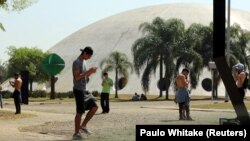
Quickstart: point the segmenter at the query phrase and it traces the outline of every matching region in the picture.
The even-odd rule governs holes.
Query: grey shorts
[[[88,101],[85,101],[85,110],[89,110],[94,107],[98,107],[96,103],[93,99],[89,99]]]

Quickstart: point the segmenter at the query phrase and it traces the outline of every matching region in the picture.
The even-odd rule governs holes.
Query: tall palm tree
[[[3,31],[5,31],[5,29],[2,23],[0,23],[0,29]]]
[[[235,23],[230,28],[230,38],[231,36],[230,43],[230,67],[238,62],[245,64],[249,70],[249,66],[250,56],[248,55],[250,51],[250,32],[242,29],[239,24]],[[208,67],[209,60],[210,61],[214,61],[212,60],[213,50],[213,23],[211,22],[209,26],[204,26],[200,24],[192,24],[188,30],[190,31],[189,36],[194,38],[196,39],[188,43],[193,44],[195,44],[193,46],[195,51],[201,55],[203,59],[203,67]],[[215,82],[214,88],[217,89],[217,86],[220,82],[220,76],[218,72],[219,71],[215,71]]]
[[[204,67],[208,67],[209,62],[212,61],[213,55],[213,24],[211,23],[207,26],[200,24],[193,23],[193,24],[189,25],[191,26],[187,29],[186,33],[189,38],[189,41],[186,42],[187,45],[191,47],[198,53],[202,56],[203,66]]]
[[[250,32],[241,28],[240,25],[235,23],[235,24],[232,25],[230,30],[231,32],[230,51],[231,49],[230,55],[231,53],[230,60],[230,64],[234,65],[235,63],[240,62],[246,65],[249,71],[250,65],[250,54],[249,56],[250,48]]]
[[[186,40],[185,44],[193,50],[200,55],[201,58],[200,58],[202,62],[198,63],[200,64],[194,67],[197,67],[196,70],[197,72],[201,71],[204,67],[207,68],[210,61],[212,61],[213,55],[213,24],[211,23],[207,26],[205,26],[201,24],[194,23],[190,25],[190,26],[186,31],[186,35],[188,39]],[[197,78],[195,79],[190,79],[194,81],[193,82],[191,81],[193,88],[198,84],[198,80]],[[192,77],[199,77],[200,73],[195,72],[195,71],[191,71],[191,73],[193,72],[197,73],[196,74],[195,76],[191,74],[189,75]]]
[[[140,72],[143,70],[142,78],[141,79],[142,87],[145,93],[149,90],[150,78],[151,74],[155,74],[157,68],[159,64],[160,68],[160,80],[164,79],[166,84],[166,99],[168,99],[168,90],[174,76],[173,74],[176,73],[176,66],[175,62],[177,62],[179,68],[183,64],[189,65],[197,63],[192,63],[192,59],[196,58],[193,56],[198,56],[198,61],[200,58],[192,49],[193,48],[188,49],[182,40],[186,38],[185,33],[185,26],[183,21],[179,19],[172,18],[165,21],[159,17],[156,17],[152,23],[142,23],[138,29],[146,33],[145,36],[136,40],[132,47],[133,56],[134,60],[134,66],[137,74],[140,75]],[[160,92],[159,96],[162,97],[162,91],[160,88]],[[165,67],[165,74],[163,79],[163,70]]]
[[[104,64],[105,66],[103,72],[115,71],[115,98],[118,98],[118,76],[121,76],[126,79],[127,81],[129,76],[128,69],[130,69],[132,74],[133,70],[133,64],[130,62],[129,61],[127,55],[123,53],[117,51],[113,51],[115,52],[112,52],[105,58],[100,62],[100,68],[103,68]]]
[[[6,80],[7,78],[7,68],[6,64],[1,62],[1,59],[0,61],[0,84]]]

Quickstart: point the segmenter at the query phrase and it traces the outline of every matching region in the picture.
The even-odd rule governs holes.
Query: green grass
[[[192,101],[194,101],[201,100],[199,101],[206,100],[211,100],[211,97],[209,96],[192,96],[191,99],[191,108],[211,109],[233,109],[231,102],[223,103],[225,102],[218,102],[214,103],[212,102],[208,104],[206,104],[192,105]],[[43,102],[54,103],[54,102],[58,103],[71,102],[75,102],[75,99],[73,98],[58,98],[54,99],[46,98],[29,98],[29,102]],[[115,94],[110,94],[110,102],[122,102],[131,101],[133,94],[118,94],[118,98],[115,98]],[[147,95],[148,100],[146,101],[166,101],[165,96],[161,97],[160,97],[157,95]],[[250,110],[250,101],[246,99],[245,104],[248,110],[249,108]],[[173,101],[174,97],[173,95],[170,95],[168,101]],[[14,102],[13,101],[13,99],[11,98],[7,99],[4,99],[4,101]],[[220,100],[223,101],[223,97],[219,97]],[[100,100],[100,97],[96,97],[97,100]]]
[[[14,114],[14,112],[13,111],[9,111],[1,110],[0,113],[0,120],[13,120],[23,118],[29,118],[37,116],[36,115],[27,113],[17,114],[18,115]]]

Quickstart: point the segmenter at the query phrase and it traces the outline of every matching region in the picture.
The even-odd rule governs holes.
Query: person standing
[[[244,65],[240,63],[239,63],[235,65],[234,65],[232,69],[233,73],[233,77],[236,83],[236,85],[238,89],[241,100],[243,102],[245,95],[245,91],[247,87],[247,82],[245,81],[247,76],[246,73],[245,71],[244,73]]]
[[[108,77],[108,73],[106,72],[104,72],[103,75],[102,86],[101,99],[100,103],[101,102],[102,111],[103,115],[105,113],[109,113],[110,110],[109,105],[109,96],[112,85],[113,87],[113,82],[111,78]]]
[[[90,110],[93,112],[88,112],[82,123],[81,122],[82,114],[85,113],[85,108],[84,97],[86,90],[86,88],[87,78],[96,72],[97,67],[93,67],[87,70],[85,63],[85,61],[89,60],[93,54],[93,49],[90,47],[88,46],[83,49],[81,49],[81,53],[79,57],[74,61],[72,66],[73,78],[73,91],[75,98],[76,106],[75,125],[75,132],[73,135],[73,139],[82,139],[82,134],[81,136],[80,130],[85,132],[86,133],[90,133],[90,132],[87,128],[87,124],[93,116],[95,113],[97,109],[95,110]]]
[[[13,95],[15,107],[16,109],[16,113],[14,114],[21,114],[21,87],[23,82],[21,78],[20,79],[20,75],[19,73],[15,73],[14,75],[15,79],[14,81],[9,81],[10,84],[14,89]]]
[[[180,74],[176,76],[176,85],[177,89],[176,93],[176,97],[175,101],[178,103],[179,109],[179,120],[192,120],[191,116],[190,115],[190,110],[189,108],[190,100],[188,88],[189,83],[188,78],[189,70],[185,68],[184,68]]]

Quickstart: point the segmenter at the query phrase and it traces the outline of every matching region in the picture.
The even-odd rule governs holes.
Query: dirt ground
[[[97,101],[99,108],[96,114],[90,122],[89,121],[88,128],[95,133],[88,136],[84,134],[85,140],[90,141],[135,141],[135,131],[136,125],[146,125],[150,124],[157,125],[219,125],[219,118],[234,118],[236,115],[233,110],[217,110],[191,109],[191,115],[194,121],[178,120],[178,106],[172,101],[157,101],[151,102],[147,101],[131,102],[110,102],[110,114],[101,114],[101,110],[99,101]],[[28,113],[36,115],[29,118],[23,118],[11,120],[12,119],[0,119],[0,140],[7,141],[19,140],[20,141],[55,141],[72,140],[74,129],[75,103],[44,103],[34,102],[27,105],[22,105],[22,113]],[[4,108],[0,110],[12,111],[14,115],[14,104],[10,102],[4,104]],[[191,101],[191,104],[209,103],[213,101],[210,100],[202,101]]]

